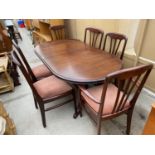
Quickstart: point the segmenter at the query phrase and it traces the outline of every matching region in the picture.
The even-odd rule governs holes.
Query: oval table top
[[[108,74],[118,70],[121,69],[122,65],[122,61],[117,57],[101,50],[93,48],[78,40],[59,40],[61,41],[57,41],[45,42],[40,44],[35,47],[35,52],[37,55],[48,68],[58,77],[65,80],[75,83],[88,83],[100,81],[104,80],[105,76]]]

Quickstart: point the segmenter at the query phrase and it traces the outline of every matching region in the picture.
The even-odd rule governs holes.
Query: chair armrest
[[[98,104],[102,103],[101,102],[95,99],[87,90],[88,89],[83,88],[85,87],[79,86],[79,88],[81,91],[82,92],[94,102]]]

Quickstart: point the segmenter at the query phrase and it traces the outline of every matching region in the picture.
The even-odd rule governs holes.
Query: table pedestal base
[[[73,116],[74,119],[75,117],[75,120],[78,116],[79,114],[81,118],[82,116],[82,108],[80,96],[80,90],[77,84],[76,86],[75,83],[73,86],[75,91],[76,101],[76,105],[77,107],[75,112]]]

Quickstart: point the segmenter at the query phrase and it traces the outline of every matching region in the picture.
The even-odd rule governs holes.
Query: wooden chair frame
[[[62,40],[66,38],[65,33],[65,26],[63,25],[58,25],[54,26],[50,26],[49,28],[51,32],[51,37],[53,41],[55,37],[56,40]],[[53,37],[53,35],[54,35],[54,36]]]
[[[36,106],[37,104],[39,105],[42,119],[43,126],[46,127],[46,121],[45,112],[59,107],[64,105],[65,104],[69,103],[70,101],[74,100],[74,105],[75,111],[77,111],[76,104],[75,93],[74,89],[71,90],[67,92],[61,94],[57,96],[51,98],[43,99],[38,93],[33,85],[34,82],[32,80],[29,74],[29,73],[25,67],[22,63],[22,62],[15,51],[12,51],[12,57],[15,64],[19,67],[27,81],[30,86],[31,89],[33,93],[34,99]],[[48,108],[45,108],[45,104],[55,100],[58,99],[68,96],[69,95],[73,95],[73,99],[71,99],[62,103],[60,103],[56,105],[52,106]]]
[[[33,73],[31,68],[29,64],[26,59],[26,58],[23,53],[19,46],[13,41],[15,40],[12,40],[13,46],[14,46],[16,50],[19,54],[22,59],[22,61],[23,61],[26,68],[30,74],[33,81],[34,82],[38,81],[37,80],[37,79]]]
[[[88,92],[85,88],[81,87],[80,88],[83,93],[94,102],[97,104],[99,104],[99,108],[98,112],[95,112],[88,104],[84,104],[87,111],[93,119],[97,124],[97,134],[101,134],[101,121],[106,119],[110,119],[118,116],[122,114],[127,114],[127,127],[126,134],[130,134],[131,121],[132,117],[133,110],[138,97],[150,73],[153,66],[154,65],[143,65],[141,66],[135,67],[118,71],[108,75],[105,79],[103,84],[103,88],[101,97],[100,101],[98,101],[91,95]],[[116,99],[111,113],[107,115],[103,115],[104,105],[106,94],[107,89],[109,84],[113,82],[114,80],[118,89]],[[125,106],[125,105],[128,100],[130,106],[126,107]],[[83,101],[87,103],[87,102],[82,96]],[[132,98],[131,96],[131,92],[134,92]],[[121,92],[123,92],[123,94],[121,97]],[[138,85],[136,85],[137,83],[138,81]],[[131,97],[130,101],[129,97]]]
[[[110,44],[108,52],[111,54],[117,55],[121,42],[124,41],[122,49],[120,54],[120,58],[122,61],[124,54],[125,48],[127,43],[127,39],[128,40],[126,36],[122,34],[116,33],[107,33],[105,37],[104,45],[103,46],[103,50],[106,50],[105,47],[106,49],[106,45],[109,37],[110,39]]]
[[[100,30],[95,28],[88,27],[85,29],[84,42],[85,44],[87,41],[88,31],[90,34],[89,41],[89,45],[95,48],[96,48],[97,44],[98,39],[100,38],[99,42],[99,46],[97,48],[99,48],[100,50],[102,41],[104,34],[104,32]]]

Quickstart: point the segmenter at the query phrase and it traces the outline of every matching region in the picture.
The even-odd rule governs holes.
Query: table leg
[[[75,88],[76,98],[77,111],[74,113],[73,117],[76,118],[77,118],[79,114],[82,118],[82,108],[80,96],[80,90],[78,86],[76,84],[74,90]]]

